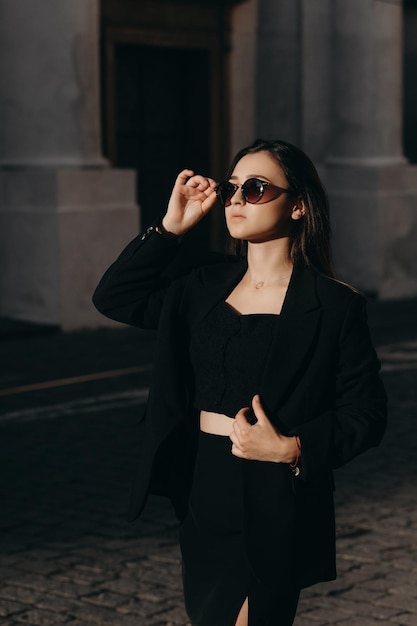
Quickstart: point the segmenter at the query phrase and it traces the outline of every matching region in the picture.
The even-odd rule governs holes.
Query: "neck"
[[[293,264],[290,255],[288,238],[282,238],[278,239],[259,243],[248,242],[248,275],[252,283],[257,283],[260,281],[266,283],[289,279],[293,268]]]

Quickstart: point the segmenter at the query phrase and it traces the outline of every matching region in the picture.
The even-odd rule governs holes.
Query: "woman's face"
[[[231,204],[225,208],[226,223],[231,236],[237,239],[255,242],[259,242],[290,236],[293,219],[297,219],[294,208],[296,204],[293,194],[283,193],[274,194],[272,200],[258,204],[252,204],[245,200],[242,194],[240,186],[250,178],[257,178],[283,189],[288,189],[288,184],[282,169],[270,154],[266,151],[257,153],[245,155],[236,165],[229,180],[239,187],[231,199]]]

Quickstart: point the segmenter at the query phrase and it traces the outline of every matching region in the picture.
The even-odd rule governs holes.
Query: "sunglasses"
[[[287,193],[291,191],[290,189],[282,188],[260,179],[256,178],[249,178],[241,186],[228,181],[223,182],[218,185],[216,189],[217,198],[224,207],[230,206],[232,197],[240,187],[243,199],[250,204],[262,204],[273,200],[283,193]]]

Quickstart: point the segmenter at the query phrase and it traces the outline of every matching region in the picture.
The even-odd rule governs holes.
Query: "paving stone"
[[[335,614],[342,613],[348,613],[352,616],[356,617],[363,616],[364,618],[367,616],[382,621],[386,621],[398,613],[398,608],[393,605],[388,604],[384,605],[380,601],[376,603],[359,601],[346,595],[342,595],[335,598],[326,597],[326,607],[333,607]]]
[[[407,583],[399,583],[399,581],[395,581],[395,584],[386,589],[385,597],[392,594],[395,595],[399,595],[407,598],[416,596],[416,581],[413,576]]]
[[[91,604],[115,609],[129,602],[129,596],[114,593],[106,591],[102,591],[86,596],[82,596],[81,599],[84,602],[91,603]]]
[[[174,607],[162,612],[154,617],[162,618],[166,623],[183,624],[188,622],[186,613],[183,607]]]
[[[58,571],[58,565],[56,562],[46,561],[41,561],[36,559],[28,558],[26,559],[21,559],[16,565],[16,567],[24,572],[40,574],[41,575],[48,575]]]
[[[161,587],[157,588],[154,585],[150,584],[142,587],[136,592],[136,596],[139,600],[153,602],[159,602],[161,599],[161,597],[165,597],[168,599],[172,599],[173,590],[169,590],[165,587]],[[148,591],[144,590],[148,586]],[[182,599],[182,592],[180,595]]]
[[[378,600],[378,606],[385,607],[392,607],[397,609],[414,613],[417,617],[417,597],[411,597],[403,595],[395,594],[390,594],[384,597],[383,597]]]
[[[151,568],[148,564],[144,564],[144,569],[142,579],[146,580],[149,583],[153,583],[160,585],[162,581],[165,586],[174,590],[180,588],[182,584],[181,569],[179,563],[176,567],[170,568],[163,567],[163,569],[155,568]]]
[[[91,586],[86,588],[86,585],[77,584],[70,582],[66,582],[58,581],[53,579],[49,581],[49,592],[56,596],[61,596],[69,598],[78,598],[90,591],[94,591],[94,587]]]
[[[16,586],[5,585],[5,586],[0,587],[0,612],[1,610],[1,606],[5,600],[10,600],[20,602],[24,605],[27,604],[36,604],[36,602],[41,600],[43,596],[43,593],[29,588]]]
[[[25,610],[25,604],[20,602],[16,602],[11,600],[2,600],[0,603],[0,616],[5,617],[9,617]]]
[[[92,626],[92,622],[90,620],[89,622],[77,619],[70,619],[69,623],[68,621],[68,626]],[[100,623],[94,622],[95,626],[100,626]],[[139,624],[136,626],[140,626]],[[104,625],[107,626],[107,625],[108,624]]]
[[[380,591],[371,590],[361,585],[359,585],[347,590],[347,593],[341,593],[342,597],[348,597],[350,601],[357,602],[368,603],[375,604],[382,596],[383,598],[383,593]]]
[[[58,612],[47,611],[39,609],[34,609],[26,612],[18,614],[16,618],[19,623],[24,623],[30,626],[56,626],[57,624],[61,624],[68,623],[69,619],[68,617],[58,613]]]
[[[83,570],[77,567],[72,567],[67,570],[60,572],[54,575],[53,580],[58,581],[73,582],[81,585],[88,586],[102,583],[107,580],[108,576],[105,572],[99,573],[93,571]]]
[[[351,619],[353,615],[349,612],[345,613],[339,609],[336,611],[328,607],[324,602],[321,607],[316,609],[312,609],[308,614],[308,618],[312,624],[318,622],[321,626],[328,623],[331,624],[336,624],[343,619]],[[298,626],[296,621],[294,626]]]
[[[113,611],[104,607],[90,606],[81,606],[74,611],[73,614],[76,618],[79,618],[85,621],[107,626],[133,626],[138,626],[138,620],[136,616],[117,614]]]
[[[45,577],[38,575],[25,574],[24,575],[9,579],[8,581],[10,585],[14,585],[20,587],[26,587],[30,589],[38,590],[42,592],[49,587],[50,581]]]
[[[157,585],[152,582],[149,582],[145,580],[138,580],[131,578],[124,577],[116,580],[105,583],[105,588],[128,597],[150,602],[159,602],[164,598],[168,598],[175,595],[175,590],[169,589],[164,585],[164,579]]]
[[[365,617],[351,617],[347,620],[342,620],[341,622],[337,622],[339,626],[381,626],[381,620],[377,619],[370,619],[369,617],[363,618]],[[383,622],[384,624],[387,622]]]
[[[135,596],[138,590],[139,586],[138,581],[133,578],[121,578],[105,582],[102,586],[107,590],[122,594],[129,596]],[[154,588],[154,586],[151,587]]]
[[[36,607],[40,609],[51,610],[60,614],[64,615],[68,615],[72,613],[76,608],[80,606],[80,602],[75,598],[68,599],[52,594],[44,594],[44,597],[34,603]]]
[[[314,616],[304,615],[297,615],[297,616],[294,622],[294,626],[329,626],[330,622],[324,621],[324,617],[319,617],[316,615],[317,619],[314,618]],[[331,622],[332,625],[335,623]]]
[[[128,599],[126,603],[117,607],[117,611],[122,614],[131,614],[141,616],[149,616],[153,615],[157,612],[159,612],[161,602],[166,603],[167,599],[162,593],[157,602],[139,598],[137,599]]]
[[[416,626],[417,622],[415,613],[402,613],[395,617],[394,617],[390,620],[390,624],[395,624],[395,626]]]

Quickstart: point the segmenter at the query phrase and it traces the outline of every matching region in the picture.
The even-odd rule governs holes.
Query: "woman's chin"
[[[232,238],[239,239],[247,239],[249,232],[247,226],[246,228],[244,222],[245,218],[233,218],[230,220],[228,220],[227,225],[228,231]]]

